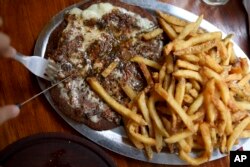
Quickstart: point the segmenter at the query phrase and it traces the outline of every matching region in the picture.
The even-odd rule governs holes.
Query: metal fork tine
[[[55,67],[58,67],[58,64],[54,61],[50,59],[48,59],[49,64]]]
[[[31,71],[31,72],[39,77],[43,78],[50,81],[54,80],[60,68],[59,67],[56,63],[51,60],[48,60],[38,56],[23,56],[22,54],[18,53],[12,57],[10,57],[20,62],[21,63]]]
[[[54,63],[50,62],[49,63],[47,69],[51,70],[52,71],[58,71],[59,69],[58,65],[57,64],[53,62]]]

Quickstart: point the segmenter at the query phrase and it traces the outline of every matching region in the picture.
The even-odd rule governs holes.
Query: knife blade
[[[37,97],[51,89],[59,84],[63,82],[72,76],[72,74],[70,75],[54,84],[40,92],[28,99],[20,103],[16,104],[20,109],[23,105],[24,105]]]

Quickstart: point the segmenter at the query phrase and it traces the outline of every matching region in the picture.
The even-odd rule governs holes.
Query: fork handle
[[[25,67],[29,67],[27,66],[29,62],[29,58],[31,58],[29,56],[25,56],[22,54],[18,52],[16,54],[12,55],[12,57],[10,58],[12,58],[23,64]]]
[[[24,63],[25,59],[24,61],[25,56],[24,56],[20,53],[17,52],[16,54],[12,55],[13,56],[9,58],[12,58],[22,63]]]

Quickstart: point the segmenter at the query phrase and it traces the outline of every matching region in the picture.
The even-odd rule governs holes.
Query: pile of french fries
[[[247,58],[240,58],[236,57],[231,40],[233,36],[231,34],[223,39],[221,32],[207,32],[199,28],[203,16],[198,17],[195,22],[187,22],[163,12],[157,11],[158,20],[161,28],[158,28],[141,36],[144,40],[150,40],[165,33],[170,40],[163,48],[163,56],[165,56],[165,62],[160,64],[152,60],[146,59],[139,55],[134,56],[131,61],[138,64],[148,84],[142,92],[135,92],[129,85],[123,84],[122,88],[127,95],[131,100],[128,106],[124,106],[112,98],[103,88],[96,78],[88,78],[87,80],[94,91],[111,107],[116,111],[123,116],[126,131],[128,136],[133,144],[139,149],[144,149],[149,159],[152,159],[154,151],[160,152],[166,147],[171,153],[178,152],[180,158],[189,164],[194,165],[198,165],[209,161],[214,149],[218,149],[223,153],[229,153],[233,146],[238,143],[239,138],[250,138],[250,117],[248,112],[250,109],[250,76]],[[196,157],[191,156],[190,152],[197,153]]]

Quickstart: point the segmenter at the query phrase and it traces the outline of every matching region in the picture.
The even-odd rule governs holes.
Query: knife
[[[37,97],[51,89],[61,83],[64,82],[64,81],[72,76],[72,74],[70,75],[54,84],[51,86],[38,93],[30,98],[20,103],[16,104],[16,105],[20,108],[24,105]]]

